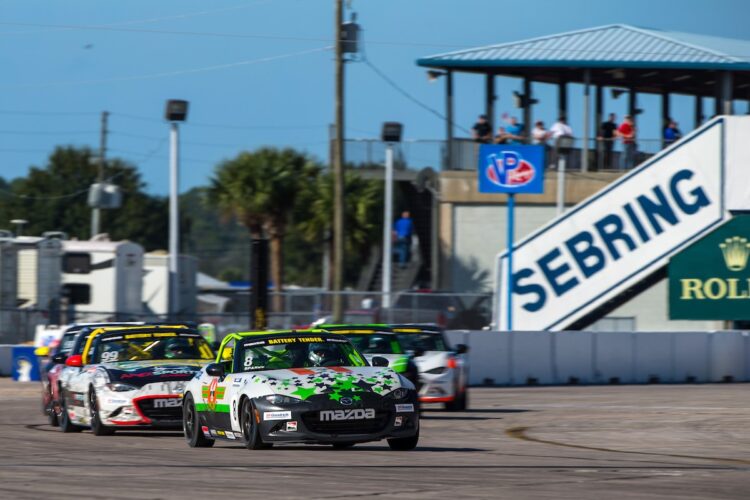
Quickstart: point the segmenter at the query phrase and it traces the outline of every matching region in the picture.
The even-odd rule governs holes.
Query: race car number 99
[[[107,362],[112,362],[117,361],[119,354],[119,352],[115,351],[111,351],[109,352],[103,352],[101,356],[101,361],[106,363]]]

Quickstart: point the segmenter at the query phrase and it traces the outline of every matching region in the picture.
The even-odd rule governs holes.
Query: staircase
[[[600,191],[515,244],[513,266],[512,329],[517,330],[558,330],[582,328],[595,321],[664,277],[664,269],[670,257],[730,217],[725,205],[724,149],[734,143],[725,139],[726,117],[717,117]],[[500,330],[508,330],[507,250],[497,256],[493,325]]]

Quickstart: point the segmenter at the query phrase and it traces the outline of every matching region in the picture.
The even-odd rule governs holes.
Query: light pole
[[[22,236],[23,228],[24,225],[28,223],[28,221],[24,219],[13,219],[9,222],[17,226],[16,233],[16,237]]]
[[[184,100],[167,100],[165,117],[170,123],[170,186],[169,209],[169,314],[173,317],[179,313],[179,233],[178,179],[179,169],[179,136],[178,123],[186,120],[188,108],[188,102]]]
[[[384,122],[382,129],[381,140],[386,143],[385,172],[385,189],[383,231],[382,286],[382,307],[390,309],[391,304],[392,264],[392,232],[391,228],[393,216],[393,144],[401,141],[402,129],[402,124],[395,122]]]

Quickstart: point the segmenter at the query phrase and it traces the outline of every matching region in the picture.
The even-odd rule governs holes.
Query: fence
[[[393,293],[391,307],[384,307],[381,292],[346,291],[341,293],[344,313],[342,321],[352,323],[375,323],[379,322],[398,323],[435,323],[448,328],[481,328],[489,324],[491,317],[490,293],[466,293],[462,294],[406,291]],[[0,343],[14,344],[33,341],[38,325],[62,324],[110,321],[185,321],[214,324],[220,336],[232,331],[244,331],[249,329],[250,321],[249,306],[249,291],[229,293],[228,309],[221,311],[200,311],[194,314],[179,314],[172,316],[149,313],[120,313],[109,311],[84,311],[71,307],[60,310],[57,319],[47,311],[34,309],[0,309]],[[332,304],[335,293],[319,289],[303,289],[270,294],[269,303],[271,307],[267,315],[268,329],[305,328],[317,321],[332,321]],[[280,297],[281,307],[277,310],[272,307]]]

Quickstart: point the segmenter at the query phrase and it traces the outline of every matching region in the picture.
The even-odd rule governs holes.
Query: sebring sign
[[[517,244],[513,264],[513,295],[512,306],[515,330],[561,330],[586,315],[665,265],[671,255],[721,223],[725,216],[722,192],[723,174],[723,120],[717,119],[703,127],[674,147],[658,155],[645,164],[572,209]],[[498,279],[499,314],[495,316],[501,330],[506,329],[505,312],[507,306],[504,279]],[[498,269],[505,277],[508,268],[506,254],[501,254]]]
[[[711,233],[690,246],[671,259],[668,267],[670,319],[735,320],[750,320],[750,269],[748,265],[750,258],[750,216],[737,216]]]

